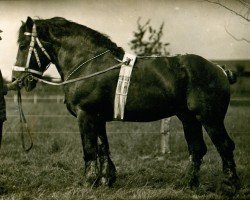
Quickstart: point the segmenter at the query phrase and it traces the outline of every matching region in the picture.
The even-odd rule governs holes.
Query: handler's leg
[[[98,175],[97,154],[97,136],[95,131],[96,121],[96,116],[93,116],[81,110],[80,109],[77,113],[77,117],[81,136],[83,149],[85,165],[85,180],[86,186],[91,186],[95,185],[98,181]]]
[[[3,123],[6,119],[6,106],[4,96],[6,93],[6,92],[4,88],[3,80],[1,72],[1,69],[0,71],[0,146],[1,148],[2,135]]]
[[[2,131],[3,127],[3,121],[0,120],[0,146],[1,148],[2,137],[2,133],[3,129]]]

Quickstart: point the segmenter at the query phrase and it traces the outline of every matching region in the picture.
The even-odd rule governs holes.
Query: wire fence
[[[64,97],[63,95],[49,95],[43,96],[36,94],[33,95],[25,96],[22,97],[22,101],[24,102],[28,102],[36,104],[40,102],[48,102],[63,103],[65,98]],[[232,105],[243,105],[250,106],[250,97],[232,97],[230,103]],[[9,102],[13,101],[11,102],[17,103],[17,99],[18,99],[16,94],[12,95],[14,96],[9,96],[5,97],[5,100]]]
[[[78,134],[77,128],[72,128],[74,124],[70,118],[74,118],[71,115],[64,112],[60,114],[31,114],[31,113],[24,115],[28,118],[28,123],[31,124],[31,131],[33,135],[48,134]],[[162,129],[160,122],[153,125],[139,128],[135,126],[124,127],[119,124],[108,127],[107,134],[126,134],[129,132],[133,132],[144,134],[157,134],[161,135],[160,143],[160,147],[162,152],[170,152],[170,138],[175,140],[183,133],[181,125],[176,125],[176,119],[173,119],[172,122]],[[40,107],[39,102],[42,107],[47,103],[54,103],[59,104],[55,107],[61,107],[64,100],[64,95],[51,95],[41,96],[34,94],[35,95],[23,96],[22,98],[23,102],[30,104],[34,104],[31,109],[33,112],[33,108]],[[250,106],[250,97],[246,97],[242,98],[232,98],[230,104],[236,106],[241,105],[245,105]],[[238,135],[249,135],[250,132],[247,130],[238,130],[233,127],[229,134]],[[19,113],[13,113],[7,115],[9,125],[11,127],[14,125],[10,123],[19,118]],[[18,129],[8,128],[8,125],[7,125],[4,132],[7,134],[20,134],[20,131]],[[17,104],[17,95],[5,97],[6,101],[11,102]],[[45,128],[47,122],[54,121],[60,121],[63,120],[63,124],[57,125],[48,123],[48,128]],[[71,126],[66,126],[63,128],[65,121],[71,124]],[[41,130],[41,124],[37,121],[43,121]],[[238,107],[233,108],[238,110]],[[116,128],[119,126],[119,129]],[[154,128],[150,127],[153,126]],[[55,106],[55,104],[52,105]]]
[[[64,101],[64,96],[62,95],[52,95],[40,96],[36,94],[28,96],[23,96],[22,99],[23,102],[28,102],[36,104],[39,102],[50,102],[63,103]],[[5,97],[5,100],[10,102],[11,101],[15,103],[19,102],[18,101],[17,93],[16,95],[15,93],[12,97],[8,96],[9,97]]]

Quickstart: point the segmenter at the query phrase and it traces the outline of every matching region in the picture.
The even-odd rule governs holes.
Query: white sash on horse
[[[114,105],[114,119],[119,120],[123,120],[124,118],[124,111],[126,103],[127,96],[130,82],[130,79],[133,67],[135,63],[136,57],[136,55],[125,53],[125,54],[123,58],[123,62],[128,61],[130,62],[127,65],[125,64],[122,65],[120,71],[119,77],[117,85],[116,90]]]

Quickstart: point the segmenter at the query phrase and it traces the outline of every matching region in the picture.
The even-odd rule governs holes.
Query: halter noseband
[[[37,32],[35,23],[34,23],[32,28],[32,32],[24,32],[24,35],[29,36],[31,36],[31,41],[29,46],[29,50],[25,67],[18,66],[14,66],[12,70],[14,71],[23,72],[28,72],[32,74],[43,75],[43,72],[41,71],[36,70],[32,69],[29,68],[32,53],[33,51],[38,65],[41,70],[42,64],[41,66],[41,62],[38,53],[35,47],[35,45],[36,41],[41,50],[50,61],[50,62],[47,66],[44,71],[48,68],[51,63],[51,58],[48,53],[43,46],[39,39],[37,35]]]

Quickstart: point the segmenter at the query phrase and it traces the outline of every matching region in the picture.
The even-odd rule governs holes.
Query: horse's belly
[[[126,121],[141,121],[141,122],[158,120],[164,118],[174,115],[176,107],[175,102],[176,104],[176,100],[175,97],[171,93],[159,88],[155,87],[151,87],[146,89],[146,88],[142,91],[128,91],[130,92],[128,96],[127,101],[125,108],[124,119]]]
[[[137,122],[147,122],[159,120],[165,118],[167,118],[173,116],[175,112],[172,110],[166,110],[166,112],[161,111],[156,113],[148,111],[143,112],[139,112],[129,111],[124,115],[124,121]]]

